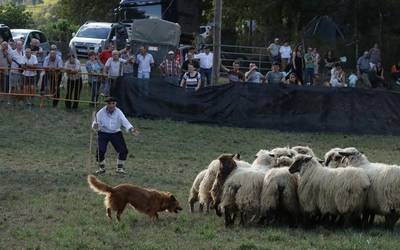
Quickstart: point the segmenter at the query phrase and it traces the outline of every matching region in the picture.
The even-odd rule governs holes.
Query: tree
[[[32,15],[31,13],[27,11],[24,5],[17,5],[13,3],[8,3],[4,5],[0,5],[0,23],[8,25],[11,28],[28,28],[33,26],[33,22]]]

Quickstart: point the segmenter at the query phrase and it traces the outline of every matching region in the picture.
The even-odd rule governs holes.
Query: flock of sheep
[[[369,162],[366,156],[355,148],[333,148],[325,154],[324,161],[317,158],[310,147],[298,146],[292,148],[286,147],[269,150],[261,150],[256,154],[256,158],[252,164],[241,160],[239,155],[224,154],[210,163],[208,167],[199,173],[193,183],[189,197],[190,211],[194,212],[194,205],[198,200],[200,211],[207,210],[214,208],[218,216],[224,215],[225,223],[227,227],[234,225],[236,217],[240,216],[240,224],[245,225],[250,223],[267,224],[287,224],[291,226],[302,225],[308,227],[320,224],[328,226],[358,226],[365,229],[374,222],[375,215],[384,216],[386,227],[392,231],[400,215],[400,166]]]

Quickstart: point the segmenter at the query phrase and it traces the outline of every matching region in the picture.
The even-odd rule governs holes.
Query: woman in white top
[[[331,87],[344,87],[346,86],[345,83],[346,78],[345,73],[342,68],[340,64],[336,64],[332,69],[331,72],[331,76],[330,83]]]
[[[181,87],[185,88],[189,90],[193,90],[195,91],[199,90],[199,89],[201,85],[201,76],[199,72],[197,72],[193,64],[189,63],[188,66],[188,70],[183,76],[181,82]]]
[[[281,63],[281,68],[284,72],[286,69],[288,64],[289,64],[292,52],[291,48],[288,42],[286,42],[280,47]]]
[[[68,110],[72,108],[72,109],[76,110],[78,107],[80,96],[80,95],[82,88],[82,81],[80,73],[80,64],[79,60],[77,60],[75,56],[72,52],[68,57],[67,61],[65,62],[64,67],[67,73],[68,78],[67,85],[67,91],[65,105]],[[71,100],[73,100],[73,104],[71,106]]]
[[[34,95],[35,93],[36,77],[37,73],[36,70],[38,63],[37,59],[35,55],[32,55],[31,49],[28,47],[25,51],[25,56],[23,59],[23,66],[24,70],[22,74],[23,74],[23,88],[24,94],[30,95]],[[31,96],[27,98],[27,104],[31,106],[31,100]]]

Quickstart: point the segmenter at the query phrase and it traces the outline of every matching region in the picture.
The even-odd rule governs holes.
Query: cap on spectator
[[[57,49],[57,46],[54,44],[52,44],[50,48],[50,49],[55,50]]]
[[[211,49],[211,47],[207,45],[205,45],[203,49]]]
[[[171,50],[167,53],[170,55],[176,54]]]
[[[278,65],[279,66],[280,65],[279,62],[275,61],[271,64],[274,65]]]
[[[105,102],[108,103],[113,102],[117,102],[117,99],[114,97],[107,97],[109,98],[105,99]]]
[[[125,47],[128,48],[132,47],[131,46],[130,43],[126,43]]]

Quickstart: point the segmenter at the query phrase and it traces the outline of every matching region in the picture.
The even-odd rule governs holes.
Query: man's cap
[[[271,64],[274,65],[278,65],[279,66],[280,65],[279,62],[275,61]]]
[[[107,97],[109,98],[105,99],[105,102],[108,103],[113,102],[117,102],[117,99],[114,97]]]
[[[205,48],[203,49],[211,49],[211,47],[207,45],[203,47]]]
[[[167,53],[170,55],[176,54],[174,52],[174,51],[172,51],[172,50]]]

